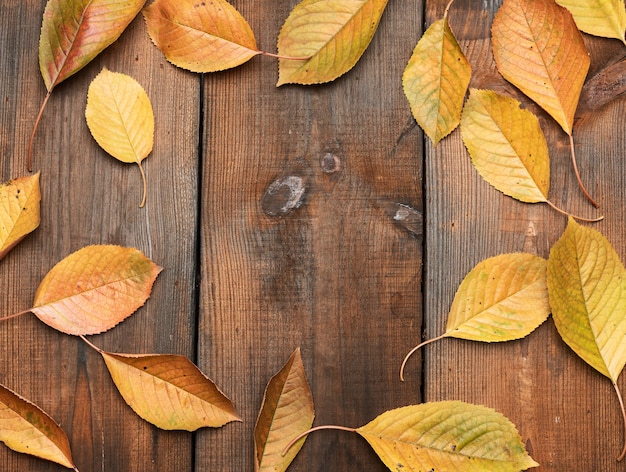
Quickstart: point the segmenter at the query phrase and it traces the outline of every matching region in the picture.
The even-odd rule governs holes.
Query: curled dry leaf
[[[224,0],[209,0],[201,2],[194,0],[157,0],[143,10],[149,34],[154,43],[171,63],[179,67],[196,72],[215,72],[241,65],[256,55],[261,54],[257,47],[253,32],[243,16],[230,4]]]
[[[62,332],[74,335],[83,335],[96,334],[112,328],[135,312],[149,297],[154,282],[161,269],[136,249],[110,245],[94,245],[80,249],[58,263],[43,279],[35,295],[34,306],[31,310],[41,321]]]
[[[619,39],[626,44],[626,7],[623,0],[556,0],[558,4],[568,9],[571,13],[579,29],[584,32],[590,34],[603,37]]]
[[[482,406],[456,401],[441,401],[409,406],[388,411],[382,414],[366,425],[356,430],[366,440],[389,469],[410,472],[441,470],[472,472],[496,471],[503,472],[516,472],[539,466],[527,453],[518,431],[506,417],[492,409]]]
[[[111,72],[104,68],[101,72],[90,84],[85,114],[87,123],[92,135],[99,145],[109,154],[119,160],[126,163],[135,163],[139,166],[143,183],[143,196],[140,206],[144,205],[146,198],[146,179],[141,163],[152,150],[154,137],[154,115],[149,98],[142,86],[133,78],[124,74]]]
[[[289,443],[290,439],[309,429],[314,419],[313,398],[305,374],[299,347],[290,357],[287,363],[270,381],[265,392],[261,409],[256,423],[254,435],[255,443],[255,471],[282,472],[286,470],[297,454],[304,443],[305,437],[300,440],[283,456],[282,452]]]
[[[435,145],[456,128],[459,123],[464,97],[470,80],[471,70],[469,63],[460,48],[445,16],[444,18],[433,23],[418,42],[403,74],[403,84],[404,92],[410,104],[412,113],[420,126]]]
[[[282,27],[278,39],[278,55],[286,57],[279,59],[279,78],[277,86],[289,83],[306,84],[316,84],[332,81],[352,69],[367,48],[377,28],[388,0],[302,0],[292,11]],[[303,61],[286,58],[309,58]]]
[[[28,454],[57,463],[71,469],[77,470],[72,459],[69,442],[66,434],[53,419],[38,407],[15,393],[4,386],[0,385],[0,440],[10,448],[18,452]]]
[[[18,243],[28,234],[35,230],[40,224],[40,191],[39,182],[40,172],[33,175],[11,180],[0,185],[0,260]]]
[[[114,382],[125,401],[143,419],[162,429],[169,430],[182,430],[193,431],[202,427],[219,427],[231,421],[240,421],[230,400],[190,361],[185,357],[173,355],[140,355],[116,354],[100,351]]]

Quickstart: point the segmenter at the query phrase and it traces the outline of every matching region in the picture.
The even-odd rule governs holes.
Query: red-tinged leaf
[[[126,402],[140,417],[162,429],[169,430],[182,430],[193,431],[202,427],[219,427],[231,421],[240,421],[230,400],[193,363],[183,356],[169,355],[135,355],[101,352],[114,382]]]
[[[28,454],[57,463],[71,469],[77,470],[72,459],[69,442],[66,434],[53,419],[38,407],[0,384],[0,441],[4,442],[6,446],[18,452]]]
[[[18,243],[28,234],[36,229],[40,222],[40,202],[39,173],[34,175],[18,178],[0,185],[0,260]]]
[[[153,284],[161,269],[136,249],[109,245],[92,245],[79,250],[59,262],[43,279],[37,291],[32,311],[41,321],[62,332],[74,335],[86,335],[99,333],[112,328],[135,312],[149,298]]]
[[[257,48],[254,35],[248,23],[234,7],[224,0],[208,0],[201,2],[194,0],[157,0],[143,10],[150,36],[155,45],[163,52],[168,61],[179,67],[196,72],[214,72],[238,66],[261,53]]]
[[[80,70],[108,46],[115,41],[143,7],[145,0],[49,0],[45,8],[39,46],[39,55],[40,69],[46,86],[49,92],[59,83]]]
[[[581,35],[570,13],[552,0],[505,0],[494,19],[492,27],[493,51],[498,69],[505,79],[517,87],[540,106],[556,120],[567,134],[571,135],[573,126],[574,115],[585,78],[590,64],[590,60]]]
[[[256,423],[254,436],[255,442],[255,471],[282,472],[286,470],[303,445],[306,437],[301,438],[283,456],[283,451],[292,438],[308,430],[312,425],[314,418],[313,398],[306,378],[299,347],[290,357],[287,363],[270,381],[265,392],[262,406]]]

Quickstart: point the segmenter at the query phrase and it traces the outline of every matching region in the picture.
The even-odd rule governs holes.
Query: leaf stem
[[[87,339],[84,335],[79,335],[80,338],[90,347],[96,351],[101,354],[104,352],[103,350],[96,346],[88,340]]]
[[[140,204],[139,207],[142,208],[144,207],[146,201],[147,187],[146,179],[144,171],[140,161],[137,162],[137,163],[139,167],[142,179],[143,185],[143,196]]]
[[[582,182],[578,169],[575,155],[573,137],[573,133],[570,133],[569,135],[571,158],[575,174],[580,188],[585,196],[592,204],[597,209],[599,205],[591,196],[587,191],[585,187]]]
[[[51,95],[52,90],[49,90],[46,95],[36,118],[29,142],[27,157],[27,168],[29,172],[32,172],[32,167],[31,163],[32,159],[32,151],[34,140],[35,134],[43,114],[44,110]]]
[[[624,424],[624,443],[623,448],[621,453],[617,459],[617,461],[621,461],[626,455],[626,412],[622,396],[619,388],[616,382],[612,382],[617,395],[619,402],[621,410],[623,420]]]
[[[455,0],[450,0],[446,6],[445,8],[443,17],[444,19],[448,17],[447,16],[449,10],[451,6],[454,1]]]
[[[441,339],[447,336],[447,332],[441,335],[427,340],[419,344],[412,349],[408,353],[403,360],[400,370],[400,380],[404,382],[404,370],[407,362],[410,357],[418,350],[422,347],[433,342]]]
[[[291,447],[297,442],[305,436],[313,432],[321,430],[329,430],[327,429],[336,430],[340,430],[354,433],[358,430],[355,428],[351,428],[342,426],[334,425],[321,425],[323,426],[318,426],[310,429],[301,433],[289,442],[289,443],[284,449],[281,454],[284,457]]]
[[[587,222],[596,222],[600,221],[604,219],[604,215],[593,219],[581,217],[576,215],[571,214],[561,209],[548,200],[544,200],[547,204],[558,212],[564,215],[569,216],[577,220]]]
[[[271,57],[279,59],[289,60],[300,61],[305,61],[309,60],[313,56],[301,57],[285,56],[277,54],[275,54],[263,51],[258,51],[260,55],[268,56]]]
[[[32,308],[30,309],[29,309],[0,318],[0,321],[5,321],[10,319],[15,318],[28,313],[31,312]]]

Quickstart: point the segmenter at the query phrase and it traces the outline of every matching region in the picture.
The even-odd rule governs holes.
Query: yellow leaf
[[[120,393],[131,408],[143,419],[162,429],[169,430],[182,430],[193,431],[201,427],[218,427],[232,421],[240,421],[229,399],[192,363],[184,357],[173,355],[142,355],[114,354],[101,351],[112,378]]]
[[[385,412],[366,425],[355,431],[365,438],[388,468],[393,471],[420,472],[436,470],[447,471],[480,472],[490,471],[507,472],[516,472],[539,466],[527,453],[517,430],[507,418],[492,409],[477,405],[473,405],[457,401],[441,401],[409,406]]]
[[[445,336],[486,342],[505,341],[522,338],[529,334],[546,320],[550,312],[546,280],[547,261],[540,257],[525,253],[513,253],[500,255],[485,260],[476,265],[464,279],[458,289],[451,307],[446,328]]]
[[[586,362],[615,383],[626,362],[626,279],[623,265],[614,249],[602,234],[593,229],[580,226],[571,217],[567,229],[559,240],[552,246],[548,263],[548,286],[550,303],[555,324],[563,340]]]
[[[302,0],[292,11],[282,27],[278,39],[278,55],[293,58],[308,58],[307,60],[279,59],[279,78],[277,86],[289,83],[314,84],[332,81],[352,69],[371,42],[388,0]]]
[[[169,62],[179,67],[196,72],[214,72],[238,66],[259,54],[253,32],[247,22],[233,6],[224,0],[208,0],[200,2],[196,0],[157,0],[143,10],[150,36],[155,45],[163,52]]]
[[[446,16],[431,25],[419,41],[403,74],[403,88],[411,107],[411,111],[417,122],[435,145],[458,126],[464,98],[471,77],[471,69],[450,28]]]
[[[0,384],[0,441],[4,442],[6,446],[18,452],[32,455],[76,470],[71,455],[69,442],[65,433],[54,420],[38,407]]]
[[[110,329],[128,317],[144,304],[149,297],[154,282],[161,269],[136,249],[109,245],[94,245],[80,249],[58,263],[43,279],[35,295],[34,306],[31,310],[41,321],[62,332],[74,335],[83,335],[96,334]]]
[[[139,83],[131,77],[124,74],[111,72],[104,68],[101,72],[90,84],[85,114],[87,123],[92,135],[99,145],[108,153],[120,161],[127,163],[136,163],[139,167],[142,176],[143,186],[143,197],[140,206],[144,206],[146,195],[146,183],[141,161],[146,158],[153,148],[154,126],[154,116],[150,101],[146,93]]]
[[[603,37],[619,39],[626,44],[626,8],[623,0],[556,0],[558,4],[566,8],[571,12],[578,27],[581,31],[594,35]]]
[[[504,0],[503,4],[496,14],[492,26],[493,53],[498,69],[505,79],[517,87],[540,106],[556,120],[568,135],[572,134],[574,115],[585,78],[590,64],[590,60],[581,35],[570,13],[552,0]]]
[[[303,445],[306,437],[300,440],[291,447],[285,455],[281,454],[285,447],[290,443],[290,439],[309,429],[313,423],[314,417],[313,398],[307,382],[299,348],[291,356],[287,363],[270,381],[265,392],[262,406],[256,423],[254,435],[255,441],[255,471],[284,472],[293,460]]]
[[[34,175],[15,179],[0,185],[0,260],[19,242],[28,234],[36,229],[40,222],[40,193],[39,182],[40,172]]]
[[[528,110],[520,109],[520,103],[516,100],[502,96],[492,91],[472,89],[461,118],[461,131],[463,140],[469,152],[475,167],[484,179],[497,189],[507,195],[524,202],[534,203],[547,201],[550,179],[549,157],[547,144],[537,118]]]

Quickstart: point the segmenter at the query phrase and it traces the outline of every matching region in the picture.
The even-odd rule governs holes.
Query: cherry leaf
[[[0,260],[18,243],[28,234],[35,230],[40,224],[40,191],[39,182],[40,172],[30,176],[22,177],[0,184]]]
[[[578,28],[582,31],[586,33],[598,36],[618,39],[626,44],[626,7],[623,0],[555,0],[558,4],[568,9],[572,14]]]
[[[135,355],[101,352],[114,382],[125,401],[140,417],[158,427],[167,430],[182,430],[193,431],[203,427],[219,427],[231,421],[241,421],[237,415],[231,402],[193,363],[183,356],[171,355]]]
[[[0,441],[4,442],[6,446],[15,451],[31,455],[54,462],[71,469],[77,470],[72,459],[69,442],[66,434],[53,419],[38,407],[0,384]]]
[[[83,335],[96,334],[110,329],[128,317],[144,304],[149,297],[154,282],[161,269],[136,249],[109,245],[95,245],[82,248],[61,261],[45,276],[37,290],[32,311],[41,321],[62,332],[74,335]]]
[[[44,12],[39,47],[39,57],[40,69],[46,86],[49,92],[58,84],[81,69],[118,38],[143,7],[145,0],[48,0]]]
[[[279,78],[277,86],[289,83],[306,84],[316,84],[332,81],[352,69],[367,48],[377,28],[388,0],[302,0],[292,11],[282,27],[278,39],[278,55],[284,57],[279,60]],[[291,58],[306,58],[301,60]]]
[[[527,453],[518,431],[512,423],[501,414],[487,407],[456,401],[442,401],[404,407],[385,412],[366,425],[355,431],[365,438],[388,468],[394,471],[418,472],[436,470],[455,470],[467,472],[482,472],[486,471],[515,472],[539,466]]]
[[[154,137],[154,115],[149,98],[142,86],[133,78],[124,74],[112,72],[104,68],[92,82],[89,87],[85,115],[90,132],[98,144],[109,154],[119,160],[126,163],[135,163],[139,166],[143,183],[143,197],[139,207],[145,205],[146,193],[146,183],[145,176],[141,163],[152,150]]]
[[[446,17],[431,25],[418,42],[403,74],[403,84],[404,92],[410,104],[412,113],[420,126],[435,145],[456,128],[459,123],[464,97],[471,77],[471,69],[451,30]]]
[[[497,67],[503,77],[517,87],[553,117],[568,135],[572,134],[574,115],[585,78],[590,64],[590,60],[581,35],[570,13],[552,0],[506,0],[496,14],[492,26],[493,52]]]
[[[306,437],[302,438],[289,449],[287,453],[283,456],[282,452],[289,443],[291,438],[309,429],[314,419],[313,398],[305,374],[301,356],[299,348],[290,357],[287,363],[270,381],[265,392],[262,406],[256,423],[254,435],[255,441],[255,471],[284,472],[293,460],[304,443]]]
[[[157,0],[143,10],[149,34],[153,42],[164,54],[168,61],[177,66],[195,72],[214,72],[238,66],[261,53],[257,48],[253,32],[243,16],[230,4],[224,0],[209,0],[201,2],[194,0]]]
[[[520,104],[517,100],[500,95],[492,91],[472,89],[461,118],[461,134],[476,169],[485,180],[497,189],[507,195],[524,202],[534,203],[547,201],[550,181],[549,157],[547,143],[536,116],[529,111],[520,108]]]

